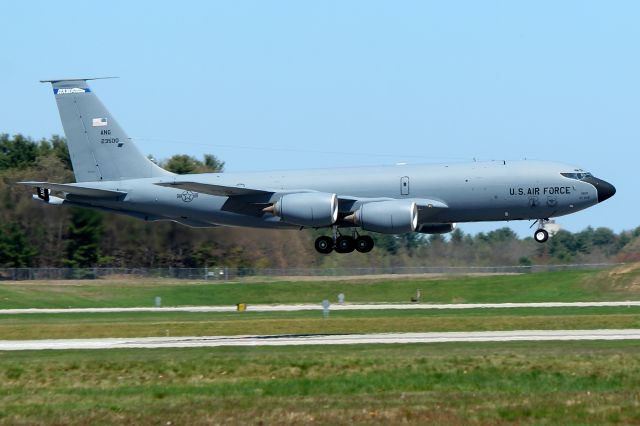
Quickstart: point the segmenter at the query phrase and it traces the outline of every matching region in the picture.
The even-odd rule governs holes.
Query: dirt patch
[[[623,274],[627,274],[636,272],[640,272],[640,262],[634,262],[636,263],[625,264],[617,267],[611,270],[608,274],[611,276]]]
[[[631,263],[620,265],[610,270],[601,272],[587,280],[586,284],[597,286],[604,290],[610,290],[616,292],[626,292],[635,294],[640,293],[640,262]]]

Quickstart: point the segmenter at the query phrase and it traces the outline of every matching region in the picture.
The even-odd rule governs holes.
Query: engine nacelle
[[[416,203],[409,200],[394,200],[390,201],[385,201],[365,203],[352,215],[348,218],[365,230],[387,234],[394,234],[407,233],[415,231],[418,225],[418,212]]]
[[[282,219],[282,221],[296,225],[307,227],[323,227],[333,225],[336,221],[338,217],[338,199],[336,194],[322,193],[293,193],[283,195],[273,206],[272,213]]]
[[[456,224],[443,224],[436,223],[432,224],[423,224],[418,227],[417,232],[425,234],[443,234],[451,232],[456,228]]]

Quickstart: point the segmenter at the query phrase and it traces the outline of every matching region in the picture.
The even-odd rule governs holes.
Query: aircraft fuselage
[[[598,188],[589,182],[566,177],[560,174],[578,170],[576,167],[554,162],[524,161],[486,162],[325,169],[294,171],[202,174],[188,175],[189,179],[198,182],[242,188],[261,187],[276,191],[283,191],[304,188],[312,191],[336,193],[357,199],[435,199],[449,205],[430,218],[433,223],[517,220],[551,218],[576,212],[599,203]],[[170,177],[82,183],[84,187],[124,191],[127,197],[120,201],[68,196],[69,201],[117,210],[126,210],[151,220],[167,218],[198,226],[215,225],[265,227],[293,227],[268,213],[253,216],[225,210],[228,197],[211,195],[155,185],[159,183],[170,182],[175,178]]]

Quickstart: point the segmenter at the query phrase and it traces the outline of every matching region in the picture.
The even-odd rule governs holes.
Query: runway
[[[356,303],[334,304],[329,305],[331,311],[376,310],[418,310],[471,309],[533,308],[584,307],[640,307],[640,301],[605,301],[603,302],[554,302],[520,303],[446,304],[412,303],[366,303],[360,304]],[[190,306],[168,307],[140,307],[118,308],[78,308],[40,309],[36,308],[16,309],[0,309],[0,315],[19,314],[52,314],[75,313],[115,313],[138,312],[233,312],[238,309],[234,304],[224,306]],[[249,312],[285,312],[322,310],[322,304],[249,304],[245,309]]]
[[[252,336],[167,337],[125,338],[73,339],[44,340],[0,341],[0,351],[41,350],[123,349],[130,348],[179,348],[202,347],[223,347],[325,345],[388,344],[431,343],[456,342],[502,342],[525,341],[564,341],[587,340],[640,340],[640,329],[613,329],[609,330],[526,330],[504,331],[460,332],[396,333],[350,334],[271,335]]]

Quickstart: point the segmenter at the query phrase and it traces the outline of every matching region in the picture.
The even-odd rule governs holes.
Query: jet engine
[[[456,228],[456,224],[437,223],[427,224],[423,224],[418,227],[417,232],[425,234],[442,234],[452,232]]]
[[[276,216],[280,217],[282,221],[296,225],[307,227],[323,227],[333,225],[336,221],[338,217],[338,199],[336,194],[322,193],[293,193],[283,195],[273,206],[267,207],[264,211],[273,213]]]
[[[408,200],[394,200],[388,201],[372,202],[364,204],[354,213],[344,218],[351,221],[365,230],[387,234],[395,234],[406,233],[415,231],[418,225],[418,210],[415,202]]]

